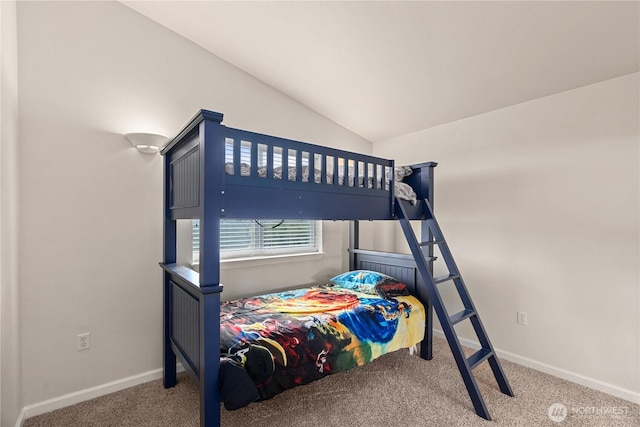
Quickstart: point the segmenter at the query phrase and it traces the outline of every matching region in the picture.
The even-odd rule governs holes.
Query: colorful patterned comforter
[[[413,346],[423,340],[425,328],[425,311],[421,303],[413,296],[402,296],[386,299],[337,287],[315,287],[277,293],[222,303],[220,315],[221,329],[221,354],[243,367],[255,385],[261,400],[270,398],[288,388],[307,383],[333,373],[347,370],[367,363],[386,353]]]

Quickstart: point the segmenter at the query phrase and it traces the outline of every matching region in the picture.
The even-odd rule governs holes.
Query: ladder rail
[[[427,288],[427,292],[453,354],[454,358],[470,397],[476,413],[487,420],[492,420],[472,371],[477,366],[483,362],[488,361],[501,391],[505,394],[513,396],[513,392],[508,382],[480,319],[441,230],[436,220],[428,200],[424,199],[426,220],[431,241],[421,243],[417,239],[404,206],[404,201],[396,199],[396,214],[408,242],[418,270]],[[467,359],[454,328],[455,325],[466,319],[470,320],[482,348]],[[437,288],[438,284],[453,280],[465,310],[450,316]],[[433,267],[422,248],[429,247],[431,255],[433,246],[438,246],[450,274],[435,279],[432,273]]]

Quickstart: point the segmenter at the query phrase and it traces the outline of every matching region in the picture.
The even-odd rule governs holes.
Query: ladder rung
[[[429,255],[425,253],[424,248],[425,250],[425,246],[423,246],[419,249],[421,249],[423,254],[426,261],[429,262],[437,260],[438,257],[433,255],[429,256]]]
[[[460,312],[455,314],[449,318],[451,324],[454,325],[461,322],[466,319],[476,314],[475,310],[469,309],[465,309]]]
[[[433,280],[434,284],[437,284],[442,283],[447,281],[452,280],[459,278],[459,275],[457,274],[450,274],[444,276],[434,277]]]
[[[444,241],[446,240],[434,240],[432,241],[420,242],[419,245],[422,246],[438,245],[447,243]]]
[[[494,354],[490,349],[486,348],[482,348],[469,357],[467,360],[471,369],[473,369]]]

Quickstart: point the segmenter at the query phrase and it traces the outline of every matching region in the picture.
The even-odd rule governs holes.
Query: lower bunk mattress
[[[336,286],[330,284],[223,302],[220,311],[221,335],[221,397],[226,409],[237,409],[254,401],[268,399],[287,389],[316,380],[328,375],[366,364],[384,354],[404,348],[411,348],[423,340],[425,331],[425,308],[418,299],[410,295],[395,296],[386,298]]]

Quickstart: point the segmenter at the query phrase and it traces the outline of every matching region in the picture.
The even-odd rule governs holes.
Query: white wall
[[[19,2],[18,22],[20,97],[20,284],[22,293],[23,397],[34,415],[40,402],[145,372],[161,368],[161,271],[158,266],[162,252],[162,164],[160,156],[141,155],[125,139],[123,133],[141,131],[174,135],[200,107],[224,112],[227,125],[369,153],[372,145],[121,4],[112,2]],[[308,282],[320,275],[342,269],[343,254],[331,253],[318,260],[287,265],[288,275],[282,274],[282,268],[251,268],[223,273],[223,282],[229,291],[237,277],[265,279],[259,285],[279,287]],[[331,251],[344,248],[343,224],[329,225]],[[91,332],[91,350],[76,351],[76,334]],[[250,284],[244,278],[243,293]]]
[[[162,169],[160,157],[139,155],[122,136],[127,132],[148,131],[172,135],[201,107],[224,112],[227,125],[369,153],[372,145],[124,6],[109,2],[22,2],[18,4],[19,152],[19,271],[21,302],[6,311],[7,291],[19,288],[5,281],[7,256],[2,257],[2,386],[23,388],[22,396],[7,405],[3,395],[2,416],[12,417],[21,403],[33,408],[44,401],[161,367],[161,291]],[[417,159],[438,161],[436,210],[495,345],[510,354],[600,381],[618,391],[638,395],[638,78],[636,74],[375,144],[375,153],[409,164]],[[282,266],[225,269],[222,273],[227,295],[247,293],[257,269],[265,289],[313,281],[344,268],[344,223],[327,223],[329,253],[320,259],[287,267],[289,276],[282,274]],[[11,148],[16,137],[5,138],[16,118],[5,113],[5,92],[14,106],[16,87],[2,83],[2,206],[16,194],[6,190],[5,141]],[[393,224],[375,237],[376,247],[404,247]],[[18,349],[7,350],[6,342],[22,342],[22,381],[6,375],[7,369],[21,368]],[[92,350],[80,353],[74,348],[77,333],[92,333]],[[2,2],[2,61],[12,54],[5,50],[6,2]],[[515,310],[528,311],[529,326],[515,325]],[[22,324],[22,336],[17,326],[5,328],[7,312]],[[4,207],[2,213],[3,252],[7,241]]]
[[[634,74],[540,99],[411,134],[373,143],[375,155],[395,157],[400,163],[437,160],[435,205],[438,218],[494,345],[513,360],[640,402],[639,235],[639,74]],[[386,240],[386,245],[408,251],[399,227],[395,229],[395,241]],[[516,324],[517,310],[528,312],[528,327]],[[466,338],[476,340],[469,328],[463,332]],[[452,294],[447,294],[447,300],[452,303]]]
[[[17,238],[18,217],[17,210],[17,158],[18,136],[18,89],[16,3],[12,1],[1,1],[0,6],[0,144],[0,426],[14,426],[22,408],[21,381],[20,314],[18,277]]]

